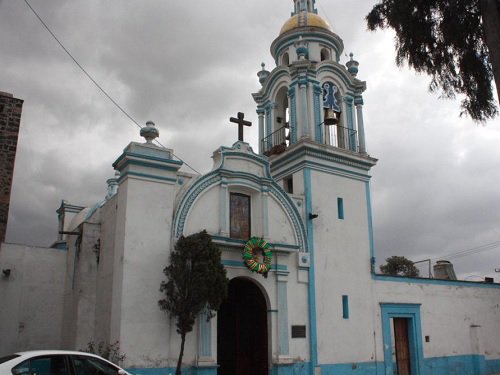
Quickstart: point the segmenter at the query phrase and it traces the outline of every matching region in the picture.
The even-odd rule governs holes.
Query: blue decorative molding
[[[124,158],[128,157],[133,158],[137,158],[145,160],[149,160],[155,162],[166,163],[176,165],[178,170],[183,164],[183,162],[175,160],[168,158],[149,155],[135,152],[124,151],[116,161],[112,165],[114,168],[123,161]],[[170,157],[170,152],[168,152],[168,153]],[[163,149],[160,150],[163,151]]]
[[[212,357],[211,343],[212,339],[211,322],[208,318],[208,312],[205,310],[200,313],[198,318],[199,330],[199,336],[198,351],[199,357]]]
[[[424,374],[435,375],[492,375],[500,372],[500,359],[494,359],[488,360],[479,355],[455,355],[453,356],[431,357],[424,359]],[[320,364],[321,375],[385,375],[384,362],[370,361],[372,362],[357,362],[326,364]],[[306,375],[311,373],[311,362],[294,362],[296,363],[276,364],[272,364],[271,375]],[[175,374],[175,368],[171,367],[166,367],[162,368],[127,368],[126,371],[135,375],[170,375]],[[217,366],[211,366],[209,367],[186,367],[182,368],[183,375],[217,375]],[[484,363],[484,372],[475,370],[474,363],[479,361]]]
[[[291,162],[296,160],[303,161],[304,157],[312,157],[329,162],[334,162],[366,171],[368,171],[376,164],[376,159],[369,158],[369,159],[359,157],[350,157],[348,152],[339,151],[338,153],[331,150],[318,149],[311,145],[304,144],[304,147],[299,147],[288,150],[287,157],[273,161],[272,167],[273,171],[277,169],[284,164],[291,164]],[[325,165],[322,166],[344,172],[352,175],[361,177],[365,180],[369,179],[370,175],[355,172]],[[316,163],[317,166],[322,165]]]
[[[408,319],[408,338],[410,354],[411,375],[421,375],[424,362],[421,327],[420,312],[420,304],[407,304],[385,303],[380,303],[382,323],[383,346],[385,374],[394,374],[394,368],[392,348],[391,325],[391,318],[403,318]]]
[[[302,36],[304,42],[315,42],[323,44],[334,49],[336,53],[337,59],[340,55],[343,49],[343,43],[340,37],[334,33],[324,30],[317,30],[314,32],[300,32],[300,36]],[[289,35],[285,35],[277,38],[271,45],[271,52],[273,57],[281,55],[282,51],[294,45],[298,38],[297,32],[294,32]],[[323,34],[324,36],[320,35]]]
[[[119,182],[120,184],[126,177],[130,176],[143,178],[155,180],[162,182],[167,182],[174,183],[178,182],[176,178],[172,178],[155,175],[144,173],[137,172],[133,171],[125,171],[120,175]]]
[[[232,260],[224,259],[223,258],[222,263],[224,266],[246,268],[246,266],[243,260],[243,258],[241,261],[237,260]],[[277,264],[273,264],[271,267],[271,271],[273,271],[288,272],[288,268],[287,265]]]
[[[317,84],[313,84],[313,94],[314,110],[315,122],[316,126],[314,131],[315,133],[315,138],[316,142],[320,143],[324,143],[323,136],[322,127],[325,124],[322,122],[321,103],[320,98],[322,95],[322,88]]]
[[[293,144],[297,143],[297,106],[296,101],[295,88],[291,88],[289,89],[290,101],[290,143]]]
[[[310,266],[308,274],[308,301],[309,305],[310,341],[311,372],[311,375],[314,375],[314,368],[318,363],[317,331],[316,320],[315,270],[314,263],[314,229],[312,224],[312,220],[308,219],[307,222],[307,235],[310,257]],[[312,187],[311,170],[305,167],[303,171],[304,180],[305,202],[306,216],[307,218],[312,211]]]
[[[279,354],[285,356],[289,354],[289,342],[288,319],[288,313],[287,290],[287,282],[285,281],[277,280],[278,310],[278,328],[279,350]]]
[[[371,265],[371,269],[372,275],[375,271],[374,269],[375,265],[375,253],[374,238],[373,231],[372,210],[371,195],[370,190],[370,186],[369,181],[366,181],[365,186],[365,193],[367,209],[368,236],[369,240],[370,253]]]

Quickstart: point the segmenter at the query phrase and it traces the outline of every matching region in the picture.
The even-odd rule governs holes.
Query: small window
[[[292,194],[293,194],[293,176],[289,176],[285,178],[284,178],[283,182],[284,184],[284,188],[287,193]]]
[[[349,300],[347,295],[343,295],[342,298],[343,315],[343,319],[349,319]]]
[[[330,60],[330,53],[328,49],[324,48],[321,51],[320,56],[321,54],[321,61]]]
[[[343,198],[337,198],[338,217],[338,219],[343,220],[344,218],[344,205]]]
[[[289,65],[289,57],[288,53],[284,53],[282,57],[282,65],[287,66]]]
[[[251,201],[250,196],[244,194],[236,193],[230,193],[230,237],[233,238],[248,240],[251,235],[251,204],[250,206]]]

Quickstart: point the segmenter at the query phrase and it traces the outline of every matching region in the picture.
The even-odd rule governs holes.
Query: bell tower
[[[257,111],[259,118],[260,153],[269,156],[280,154],[304,138],[315,142],[366,155],[366,149],[362,109],[363,101],[362,94],[366,88],[366,83],[357,79],[358,63],[351,58],[345,66],[339,63],[344,47],[342,39],[333,31],[330,25],[317,14],[314,0],[294,0],[294,8],[290,19],[284,23],[278,36],[271,45],[271,53],[277,66],[271,71],[266,70],[264,64],[258,75],[262,88],[253,96],[257,104]]]
[[[359,65],[352,55],[345,65],[339,62],[344,50],[343,41],[326,21],[318,15],[314,0],[294,0],[291,16],[283,25],[276,39],[272,42],[270,50],[276,67],[269,71],[262,63],[262,68],[257,74],[262,88],[252,95],[257,104],[259,139],[259,153],[269,158],[272,176],[292,198],[301,212],[307,235],[307,248],[299,249],[298,271],[302,281],[307,285],[308,305],[308,339],[310,374],[317,374],[322,364],[338,361],[334,353],[321,344],[332,340],[330,333],[335,332],[340,337],[349,337],[347,325],[335,323],[336,312],[348,316],[349,298],[363,300],[360,291],[371,283],[371,270],[374,266],[374,255],[370,201],[369,172],[377,160],[368,155],[365,140],[363,114],[363,94],[367,84],[357,78]]]

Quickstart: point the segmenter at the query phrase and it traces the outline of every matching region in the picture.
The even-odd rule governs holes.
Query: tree
[[[209,319],[213,317],[227,295],[228,283],[225,270],[221,262],[221,253],[217,246],[213,243],[209,234],[205,230],[186,237],[182,236],[177,242],[174,250],[170,256],[170,263],[163,271],[168,280],[161,282],[160,291],[165,293],[165,298],[158,302],[161,309],[169,313],[170,317],[176,320],[177,331],[181,336],[181,346],[175,375],[180,375],[186,334],[192,331],[196,318],[202,310],[207,309]]]
[[[403,256],[392,256],[386,259],[386,264],[380,266],[380,269],[383,274],[396,276],[419,277],[419,271],[412,261]]]
[[[392,28],[396,33],[396,63],[400,66],[405,62],[416,71],[425,73],[431,76],[430,91],[441,90],[444,97],[454,98],[456,94],[465,94],[465,99],[461,102],[462,114],[468,114],[476,121],[484,121],[497,115],[498,111],[494,98],[492,82],[495,71],[497,92],[500,98],[500,45],[499,40],[500,0],[381,0],[369,13],[366,17],[369,30]]]

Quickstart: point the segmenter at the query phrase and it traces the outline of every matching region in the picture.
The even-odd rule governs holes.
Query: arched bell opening
[[[322,48],[320,54],[320,60],[322,61],[326,61],[331,60],[330,51],[326,48]]]
[[[272,120],[272,133],[266,137],[262,141],[265,146],[265,155],[269,156],[273,154],[279,154],[285,151],[290,144],[290,117],[288,93],[287,87],[281,87],[278,91],[275,100],[275,105],[273,113],[274,117]]]
[[[288,66],[289,64],[289,55],[288,53],[284,53],[282,57],[282,60],[281,65],[284,66]]]
[[[327,81],[322,84],[323,96],[323,121],[325,138],[325,143],[339,148],[357,151],[357,131],[345,123],[345,116],[343,113],[343,97],[337,85],[331,81]]]

